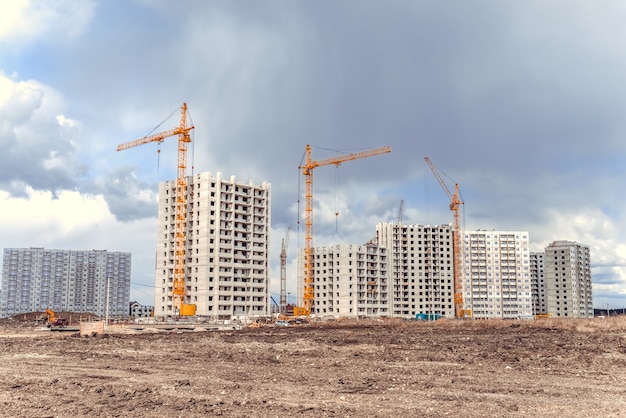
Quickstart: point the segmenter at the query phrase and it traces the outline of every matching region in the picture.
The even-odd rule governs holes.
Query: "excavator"
[[[67,319],[63,318],[59,318],[55,316],[55,312],[49,308],[46,308],[46,314],[48,318],[47,328],[58,327],[64,327],[68,325],[68,323]]]

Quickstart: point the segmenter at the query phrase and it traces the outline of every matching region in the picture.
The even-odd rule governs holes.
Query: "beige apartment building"
[[[530,317],[532,313],[532,298],[529,241],[529,233],[525,231],[512,231],[479,230],[463,232],[463,279],[463,297],[464,309],[472,311],[473,318],[478,319],[498,318],[503,319],[514,319],[522,317]]]

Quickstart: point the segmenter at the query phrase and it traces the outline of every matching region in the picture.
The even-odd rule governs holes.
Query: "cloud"
[[[78,147],[77,142],[78,128],[76,123],[68,123],[68,119],[63,118],[64,123],[60,125],[58,117],[65,105],[63,99],[55,90],[36,81],[16,81],[0,72],[0,145],[4,151],[0,155],[0,188],[7,190],[16,195],[23,195],[27,187],[39,190],[56,192],[62,190],[72,190],[78,186],[80,177],[86,173],[86,166],[77,159]]]
[[[157,200],[158,188],[157,184],[149,183],[138,178],[133,168],[129,167],[120,167],[104,176],[98,179],[96,183],[91,186],[90,190],[102,195],[112,214],[119,220],[123,222],[128,222],[148,218],[155,218],[157,211]]]
[[[33,237],[45,243],[64,240],[69,236],[79,235],[94,224],[107,220],[110,215],[101,197],[95,197],[85,196],[75,191],[62,191],[55,197],[51,192],[39,191],[26,187],[24,197],[14,198],[4,191],[0,194],[3,210],[3,231],[24,244]],[[29,245],[38,246],[37,242]]]
[[[79,35],[84,29],[93,16],[95,5],[94,0],[58,0],[54,1],[38,0],[11,0],[0,4],[0,42],[16,42],[20,44],[30,41],[52,36],[53,38],[72,39]]]

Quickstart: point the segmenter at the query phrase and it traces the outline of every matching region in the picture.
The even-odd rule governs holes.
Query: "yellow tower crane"
[[[310,315],[313,306],[314,296],[313,271],[312,250],[312,222],[313,180],[313,169],[320,166],[333,165],[337,166],[344,162],[391,152],[391,150],[389,146],[361,152],[349,154],[338,157],[315,161],[311,159],[311,146],[307,143],[306,150],[305,164],[299,167],[305,177],[305,215],[304,213],[305,227],[304,258],[304,283],[303,306],[299,307],[294,307],[294,316],[302,315],[306,316]]]
[[[458,183],[455,184],[455,191],[453,195],[428,157],[424,158],[441,186],[450,199],[450,209],[453,213],[453,254],[454,258],[453,262],[454,270],[454,306],[456,319],[466,317],[466,313],[463,308],[462,281],[462,262],[461,239],[460,216],[460,206],[464,203],[460,200]],[[470,311],[466,312],[471,315]]]
[[[175,255],[174,274],[172,292],[174,307],[178,312],[180,316],[192,316],[196,314],[196,304],[186,304],[185,273],[185,248],[187,224],[187,151],[188,145],[191,141],[190,132],[195,126],[188,126],[187,119],[187,104],[183,103],[181,107],[181,117],[179,126],[170,130],[148,136],[126,143],[118,145],[117,152],[149,143],[161,143],[168,137],[178,135],[178,172],[176,184],[175,205],[175,245],[174,249]]]

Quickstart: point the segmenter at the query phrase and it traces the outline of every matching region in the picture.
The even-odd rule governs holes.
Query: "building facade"
[[[124,252],[109,252],[104,250],[77,251],[56,249],[32,248],[4,248],[2,282],[0,292],[0,316],[7,317],[22,313],[45,311],[48,308],[60,312],[92,313],[101,316],[105,315],[108,301],[109,316],[127,316],[130,297],[131,254]]]
[[[570,241],[553,241],[545,250],[546,297],[548,314],[557,317],[590,318],[594,317],[592,293],[592,286],[590,264],[590,251],[589,246]]]
[[[548,313],[547,308],[546,285],[545,276],[545,252],[531,252],[530,257],[531,285],[531,290],[533,313],[535,315],[545,315]]]
[[[473,317],[477,319],[488,319],[492,318],[513,319],[532,315],[532,296],[530,266],[529,235],[527,231],[494,231],[479,230],[470,232],[463,232],[463,269],[462,280],[464,309],[470,309]]]
[[[376,228],[376,238],[366,245],[343,244],[313,248],[314,314],[348,317],[454,318],[454,264],[453,233],[451,225],[432,226],[379,223]],[[529,233],[525,231],[476,230],[462,232],[462,275],[463,309],[476,319],[519,319],[542,315],[569,317],[593,317],[593,307],[589,247],[571,241],[555,241],[543,252],[530,252]],[[300,292],[297,298],[302,305]]]
[[[142,305],[137,302],[131,302],[129,308],[129,316],[133,318],[147,318],[153,316],[154,306]]]
[[[314,294],[313,313],[320,316],[331,315],[338,317],[390,317],[390,302],[391,290],[389,278],[389,268],[387,250],[374,244],[358,245],[342,244],[325,247],[317,247],[313,249],[313,270]]]
[[[185,303],[197,305],[197,315],[215,319],[230,319],[243,317],[268,315],[270,303],[269,290],[269,235],[271,224],[271,188],[269,183],[256,184],[237,182],[234,176],[224,180],[219,173],[215,177],[207,172],[187,177],[187,221],[185,259]],[[173,303],[172,290],[174,275],[176,180],[159,183],[158,229],[156,257],[155,292],[155,317],[178,316]]]
[[[454,284],[453,241],[451,225],[437,225],[433,226],[419,225],[406,225],[391,223],[381,223],[376,226],[378,244],[388,249],[390,264],[391,292],[390,290],[391,316],[409,318],[415,318],[417,314],[427,314],[431,317],[454,317]]]

